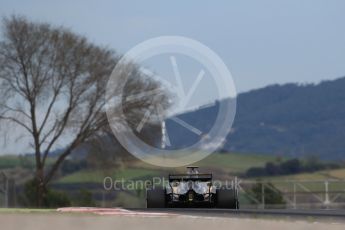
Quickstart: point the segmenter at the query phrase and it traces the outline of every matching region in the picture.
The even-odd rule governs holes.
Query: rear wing
[[[212,174],[172,174],[174,175],[169,175],[169,182],[174,181],[186,181],[190,180],[195,181],[211,181],[212,179]]]

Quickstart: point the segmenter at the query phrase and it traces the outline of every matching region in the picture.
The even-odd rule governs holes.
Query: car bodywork
[[[168,184],[165,189],[166,193],[166,200],[167,206],[199,206],[203,205],[208,206],[214,206],[216,202],[216,187],[212,183],[212,174],[179,174],[175,175],[169,175],[169,179]]]
[[[214,207],[218,208],[235,209],[239,209],[238,195],[236,187],[232,188],[217,188],[213,183],[212,174],[208,173],[199,173],[196,166],[189,166],[186,174],[170,174],[168,182],[163,188],[157,188],[157,187],[148,189],[146,198],[147,204],[147,208],[186,207],[207,207],[211,208]]]

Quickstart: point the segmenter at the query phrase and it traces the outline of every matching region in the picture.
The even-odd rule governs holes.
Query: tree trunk
[[[47,192],[46,185],[44,182],[44,173],[42,168],[37,168],[36,177],[36,191],[37,189],[36,198],[36,206],[39,207],[43,207],[45,204],[45,197]]]

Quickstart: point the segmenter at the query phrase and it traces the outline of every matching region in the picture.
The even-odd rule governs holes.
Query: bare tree
[[[83,37],[75,34],[63,28],[56,28],[46,24],[33,23],[21,17],[14,16],[8,19],[4,19],[4,29],[3,38],[0,45],[0,120],[10,122],[23,128],[32,138],[31,144],[35,154],[36,163],[37,205],[42,206],[47,186],[52,179],[59,166],[64,160],[76,148],[101,132],[108,125],[104,111],[106,100],[104,95],[108,78],[118,59],[112,51],[93,45]],[[66,146],[51,167],[46,167],[47,158],[49,154],[59,142],[67,142]],[[145,89],[144,80],[135,82],[135,89]],[[144,107],[147,105],[143,102],[136,107]]]

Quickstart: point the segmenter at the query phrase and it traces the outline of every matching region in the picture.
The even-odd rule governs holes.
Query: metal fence
[[[6,175],[2,172],[0,172],[0,207],[7,207],[8,205],[8,181]]]
[[[269,208],[307,209],[317,208],[328,209],[345,209],[345,180],[334,180],[330,179],[331,180],[267,180],[263,181],[237,180],[237,187],[239,192],[239,196],[243,207],[264,209]]]
[[[285,209],[345,209],[345,180],[335,180],[335,179],[321,180],[248,180],[236,178],[232,183],[238,188],[240,203],[240,207],[244,209],[270,209],[274,208]],[[16,207],[17,203],[16,188],[14,180],[5,175],[6,174],[0,171],[0,207]],[[84,188],[92,192],[97,205],[101,205],[105,207],[112,207],[118,205],[114,201],[119,192],[109,191],[104,191],[97,182],[88,186],[84,185]],[[60,187],[52,186],[56,189],[67,192],[71,195],[80,191],[80,184],[74,185],[68,184]],[[135,203],[135,207],[140,207],[145,205],[145,192],[140,193],[133,191],[130,194],[139,201],[143,202]],[[124,202],[122,205],[127,206]]]
[[[16,192],[15,183],[13,179],[7,177],[5,173],[4,172],[0,172],[0,207],[15,207],[16,205]]]

